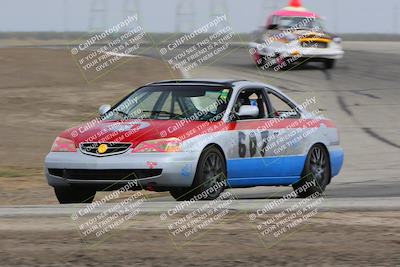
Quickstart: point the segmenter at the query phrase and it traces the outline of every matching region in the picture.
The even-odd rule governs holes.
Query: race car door
[[[300,114],[293,103],[283,95],[273,90],[267,89],[266,91],[271,112],[270,112],[269,116],[272,121],[274,121],[272,128],[275,133],[278,132],[279,137],[274,140],[270,140],[270,144],[271,151],[268,155],[275,158],[274,163],[275,165],[279,166],[281,179],[285,179],[287,181],[293,180],[294,183],[300,176],[304,166],[305,158],[303,144],[307,143],[303,140],[308,137],[303,137],[303,128]]]
[[[280,184],[290,184],[290,181],[282,181],[281,183],[276,179],[281,179],[282,174],[280,166],[276,162],[281,153],[276,154],[275,148],[270,145],[284,133],[285,129],[278,125],[279,120],[275,120],[274,114],[271,114],[272,110],[267,97],[267,92],[265,88],[247,88],[240,91],[235,102],[233,109],[232,127],[233,133],[232,142],[236,142],[228,161],[228,175],[230,186],[244,187],[248,186]],[[258,115],[254,116],[239,116],[240,112],[242,106],[256,106],[258,109]]]

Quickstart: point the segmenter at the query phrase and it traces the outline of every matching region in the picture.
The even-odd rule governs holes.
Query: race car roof
[[[273,16],[292,17],[302,17],[319,18],[321,17],[317,14],[313,12],[309,11],[301,11],[289,10],[281,9],[283,10],[279,10],[272,13]]]
[[[191,79],[178,79],[176,80],[168,80],[160,81],[148,84],[146,85],[167,85],[171,84],[178,85],[185,85],[189,84],[202,85],[217,85],[231,87],[237,82],[244,81],[246,80],[221,79],[195,79],[197,80]]]
[[[243,79],[233,80],[235,79],[178,79],[174,80],[167,80],[150,83],[145,86],[152,86],[175,85],[208,85],[225,86],[234,90],[232,91],[237,91],[243,88],[248,87],[259,88],[263,88],[267,87],[268,89],[279,93],[283,95],[296,105],[298,104],[289,97],[283,93],[280,89],[269,84],[265,84],[257,81],[251,81]]]
[[[276,11],[272,13],[272,16],[294,17],[305,17],[320,18],[318,14],[315,13],[310,11],[303,7],[300,0],[291,0],[288,6],[280,10]]]

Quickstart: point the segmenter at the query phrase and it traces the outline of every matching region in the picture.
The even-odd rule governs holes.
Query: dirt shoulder
[[[178,249],[171,240],[166,228],[160,224],[159,215],[141,215],[130,222],[128,227],[93,247],[87,247],[81,239],[70,218],[62,217],[52,217],[48,218],[34,217],[0,218],[0,257],[4,266],[20,266],[24,265],[37,266],[63,265],[72,266],[93,266],[98,264],[116,266],[276,266],[395,266],[400,264],[398,249],[400,242],[400,214],[396,212],[325,212],[319,213],[297,232],[284,238],[274,246],[267,248],[263,246],[254,228],[249,224],[247,215],[241,214],[227,217],[210,227],[206,234]]]
[[[171,70],[167,64],[155,59],[140,57],[122,59],[120,64],[97,79],[88,82],[71,55],[71,51],[64,49],[22,48],[1,48],[0,53],[0,81],[0,112],[2,116],[0,136],[0,195],[0,205],[23,204],[56,204],[53,191],[47,184],[43,175],[43,161],[57,135],[64,130],[96,117],[98,107],[106,103],[113,104],[139,86],[150,82],[181,77],[179,73]]]
[[[90,72],[91,81],[87,81],[88,73],[82,73],[68,50],[60,49],[23,48],[1,48],[0,53],[0,81],[0,113],[3,114],[1,124],[0,139],[4,141],[0,143],[0,168],[22,170],[28,168],[42,169],[44,157],[48,152],[54,139],[61,131],[97,117],[97,110],[99,106],[106,103],[113,104],[139,86],[154,81],[181,77],[179,73],[172,71],[168,65],[156,59],[137,57],[123,59],[114,67],[98,76]]]
[[[13,205],[36,205],[55,204],[59,204],[57,200],[52,187],[48,185],[43,173],[41,170],[33,169],[24,169],[4,168],[0,170],[0,206]],[[169,196],[169,192],[154,192],[146,191],[146,197],[151,198]],[[96,195],[95,200],[99,200],[110,192],[97,192]],[[132,192],[126,192],[121,195],[119,199],[120,200],[127,198],[132,195]]]

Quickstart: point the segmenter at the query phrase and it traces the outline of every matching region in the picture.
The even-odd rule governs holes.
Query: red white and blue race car
[[[199,194],[205,199],[216,199],[226,187],[285,186],[293,185],[294,189],[304,188],[296,192],[302,198],[318,192],[322,193],[333,177],[339,173],[343,162],[343,151],[339,144],[338,132],[333,122],[314,112],[305,111],[312,99],[298,105],[278,89],[266,84],[241,80],[172,80],[152,83],[139,88],[112,107],[106,104],[99,108],[101,116],[91,121],[63,132],[58,136],[45,160],[45,171],[49,185],[53,187],[60,203],[91,202],[96,192],[114,190],[128,184],[137,183],[131,189],[144,189],[169,192],[176,200],[188,200]]]
[[[268,18],[266,25],[255,32],[254,41],[250,43],[250,52],[257,65],[264,69],[275,69],[273,70],[286,69],[295,64],[310,62],[323,62],[326,69],[334,68],[336,60],[342,58],[344,54],[342,46],[342,39],[335,35],[327,32],[324,27],[322,18],[317,14],[308,10],[303,7],[300,0],[291,0],[288,6],[280,10],[274,11]]]

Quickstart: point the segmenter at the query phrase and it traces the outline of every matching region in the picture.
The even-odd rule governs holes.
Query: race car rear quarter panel
[[[344,159],[344,154],[343,149],[337,146],[335,147],[333,147],[329,148],[330,161],[331,165],[331,173],[332,177],[337,176],[339,173],[343,165]]]
[[[265,185],[289,185],[299,180],[301,175],[308,152],[313,145],[317,143],[323,143],[327,148],[329,153],[331,166],[332,176],[337,175],[341,168],[343,161],[343,152],[338,145],[338,136],[337,131],[333,123],[328,120],[313,120],[312,124],[306,124],[311,120],[297,120],[302,122],[293,126],[294,120],[286,120],[275,124],[271,126],[268,119],[263,120],[251,120],[228,123],[224,130],[218,129],[217,131],[197,136],[186,141],[186,147],[190,147],[192,151],[202,151],[208,144],[217,144],[223,151],[227,161],[227,169],[229,185],[232,187],[243,187]],[[267,139],[267,143],[262,141]]]

